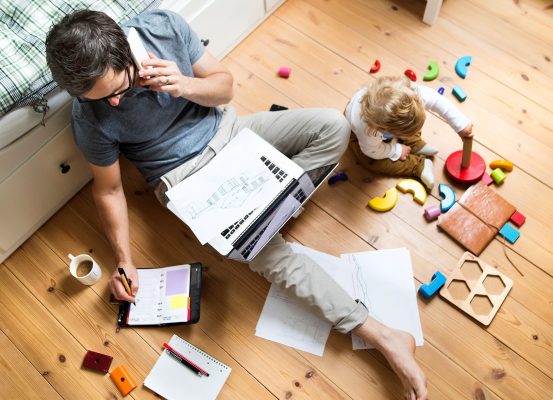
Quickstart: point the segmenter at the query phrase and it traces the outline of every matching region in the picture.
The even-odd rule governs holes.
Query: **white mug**
[[[93,258],[87,254],[82,254],[75,256],[68,254],[68,256],[71,261],[69,265],[69,269],[72,276],[76,278],[79,282],[85,285],[91,285],[97,282],[101,278],[102,274],[101,268],[99,266]],[[79,274],[78,268],[84,265],[87,270],[87,274]]]

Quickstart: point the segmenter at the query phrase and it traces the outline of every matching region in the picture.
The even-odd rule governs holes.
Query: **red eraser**
[[[93,369],[104,373],[108,373],[110,367],[113,359],[113,357],[103,354],[92,351],[87,351],[82,366],[86,368]]]
[[[291,69],[292,68],[283,66],[279,68],[278,74],[280,77],[287,78],[289,77],[291,72]]]
[[[493,179],[489,174],[485,173],[484,173],[481,179],[481,180],[485,185],[489,186],[493,181]]]
[[[516,211],[510,218],[510,221],[514,223],[517,227],[519,227],[523,225],[526,219],[526,217],[522,214],[520,212]]]

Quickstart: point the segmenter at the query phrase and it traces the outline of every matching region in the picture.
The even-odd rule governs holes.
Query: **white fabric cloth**
[[[398,160],[401,154],[401,145],[393,140],[391,143],[384,142],[383,132],[378,132],[376,136],[368,136],[368,127],[362,117],[361,99],[367,93],[367,88],[365,87],[355,93],[348,104],[345,111],[345,115],[350,123],[351,127],[359,142],[360,149],[364,154],[373,159],[383,159],[388,158],[393,161]],[[453,103],[433,89],[429,87],[413,83],[419,94],[426,110],[434,111],[449,124],[455,132],[460,132],[471,122]]]

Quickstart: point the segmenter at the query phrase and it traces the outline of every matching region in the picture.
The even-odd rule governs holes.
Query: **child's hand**
[[[473,124],[471,123],[469,123],[464,129],[459,132],[458,133],[461,138],[468,138],[473,137],[472,128],[473,128]]]
[[[411,151],[411,147],[401,144],[400,144],[402,148],[402,151],[400,156],[400,160],[406,160],[406,159],[409,155]]]

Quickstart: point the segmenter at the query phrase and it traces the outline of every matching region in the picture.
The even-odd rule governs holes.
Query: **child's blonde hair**
[[[420,132],[425,121],[426,116],[424,107],[416,88],[412,87],[411,82],[407,77],[380,77],[368,86],[367,92],[363,97],[361,101],[362,109],[362,117],[369,127],[368,136],[376,136],[378,131],[387,132],[399,136],[407,136]]]

